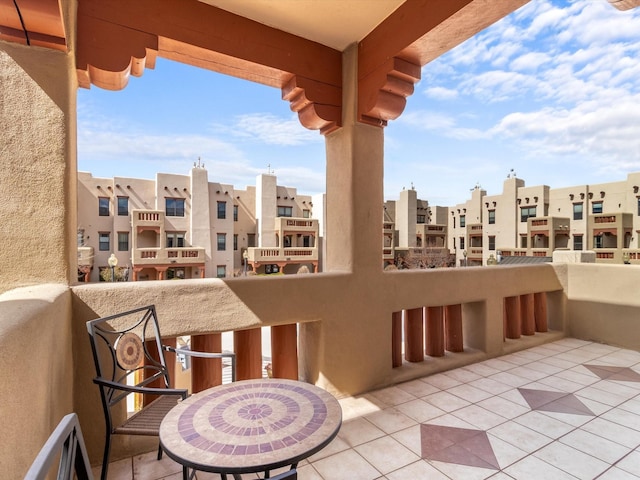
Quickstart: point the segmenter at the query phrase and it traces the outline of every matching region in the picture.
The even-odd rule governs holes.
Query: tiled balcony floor
[[[414,480],[545,479],[640,479],[640,353],[600,344],[571,339],[563,340],[423,378],[360,396],[341,400],[344,422],[338,437],[325,449],[299,466],[300,480]],[[167,459],[157,462],[153,453],[112,463],[109,479],[181,479],[181,467]],[[198,474],[198,479],[220,478],[216,475]]]

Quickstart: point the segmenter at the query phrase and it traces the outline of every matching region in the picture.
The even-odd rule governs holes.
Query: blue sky
[[[480,184],[490,195],[501,193],[503,181],[512,168],[529,186],[544,184],[553,188],[622,180],[628,172],[640,171],[640,8],[625,12],[618,11],[605,0],[535,0],[423,68],[422,76],[401,117],[385,128],[385,199],[396,199],[403,187],[415,186],[419,196],[434,205],[451,206],[469,199],[469,190]],[[324,139],[318,132],[304,129],[277,90],[158,58],[155,69],[145,71],[141,78],[132,78],[124,91],[112,92],[93,87],[78,93],[78,168],[99,177],[124,176],[153,179],[156,172],[187,174],[199,156],[205,164],[211,181],[232,184],[238,189],[255,184],[255,176],[273,169],[279,184],[297,188],[303,194],[316,194],[325,190],[325,162]]]

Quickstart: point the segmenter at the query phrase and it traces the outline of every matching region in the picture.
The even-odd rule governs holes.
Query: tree
[[[405,267],[404,268],[414,269],[433,268],[442,268],[455,266],[455,256],[450,254],[448,249],[444,248],[412,248],[404,258],[402,263]]]

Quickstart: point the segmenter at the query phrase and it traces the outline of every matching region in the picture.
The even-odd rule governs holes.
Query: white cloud
[[[426,96],[432,98],[439,100],[446,100],[455,98],[458,96],[458,92],[456,90],[438,86],[434,87],[428,88],[425,91]]]
[[[236,116],[233,126],[234,133],[237,135],[255,139],[268,145],[278,145],[287,146],[300,145],[312,142],[321,142],[323,137],[316,131],[308,130],[301,125],[297,115],[293,115],[291,118],[283,119],[274,115],[265,113],[256,113]]]

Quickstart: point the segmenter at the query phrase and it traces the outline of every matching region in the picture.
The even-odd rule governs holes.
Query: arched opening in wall
[[[488,240],[494,236],[494,250],[510,250],[523,248],[518,241],[519,235],[532,236],[517,214],[554,218],[586,238],[590,236],[586,222],[573,221],[575,186],[607,183],[607,195],[600,199],[602,188],[592,188],[604,214],[620,211],[632,213],[637,222],[637,202],[629,173],[640,171],[640,153],[637,128],[629,126],[640,106],[640,83],[627,81],[640,66],[637,47],[640,36],[640,8],[620,12],[605,1],[578,0],[574,2],[543,0],[529,3],[423,67],[420,79],[399,118],[389,122],[385,132],[385,166],[384,188],[388,214],[394,214],[400,249],[420,247],[415,238],[421,222],[446,227],[446,246],[458,265],[469,264],[474,253],[485,263],[491,253]],[[475,227],[485,241],[480,253],[471,251]],[[421,200],[428,202],[429,216],[425,216]],[[606,23],[608,35],[595,35]],[[540,244],[549,255],[553,246]],[[614,191],[623,201],[609,199]],[[406,193],[414,189],[417,202]],[[532,255],[524,244],[523,255]],[[520,192],[534,185],[535,191]],[[566,249],[567,241],[556,246]],[[587,204],[584,212],[592,213]]]
[[[314,202],[313,197],[325,193],[325,155],[324,138],[318,131],[305,128],[278,89],[158,57],[154,69],[146,69],[140,78],[131,77],[126,88],[114,92],[94,86],[78,90],[78,159],[79,181],[78,222],[84,233],[81,247],[93,249],[92,258],[94,266],[109,268],[108,259],[114,252],[120,266],[149,269],[160,268],[167,271],[164,279],[246,276],[252,262],[284,261],[289,234],[280,217],[317,224],[321,201]],[[307,256],[314,246],[304,246],[292,253]],[[319,234],[306,224],[292,229]],[[90,281],[98,281],[98,267],[94,269]],[[142,275],[130,280],[159,277]]]

